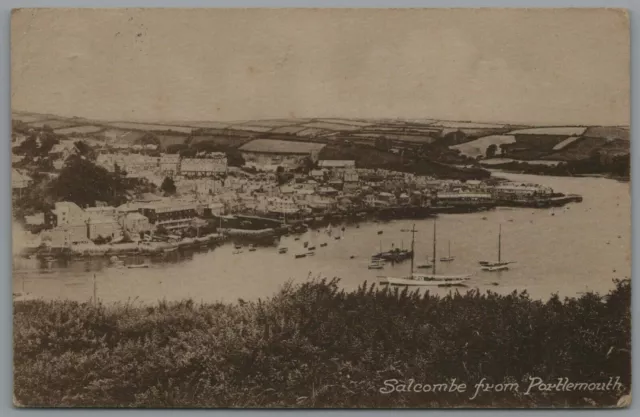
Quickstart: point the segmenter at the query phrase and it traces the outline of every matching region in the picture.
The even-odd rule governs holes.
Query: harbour
[[[200,301],[255,299],[272,294],[288,281],[301,282],[314,277],[338,277],[344,289],[354,289],[365,281],[377,282],[380,275],[402,276],[409,273],[409,262],[386,263],[381,269],[369,269],[371,257],[382,249],[410,249],[410,237],[401,229],[409,229],[415,223],[420,232],[416,234],[415,255],[417,264],[431,255],[432,218],[360,223],[356,225],[336,223],[331,237],[324,228],[281,237],[276,245],[257,246],[255,251],[232,255],[236,249],[229,240],[215,247],[181,251],[150,259],[148,269],[115,268],[107,259],[89,259],[66,262],[55,260],[45,262],[29,259],[17,259],[14,271],[15,288],[21,288],[24,278],[26,291],[31,297],[51,299],[63,297],[83,302],[92,296],[92,274],[96,275],[101,300],[108,302],[174,300],[189,298]],[[447,256],[446,241],[454,242],[456,261],[438,264],[439,273],[450,274],[472,271],[474,276],[467,282],[468,288],[488,289],[502,294],[526,289],[532,296],[543,299],[555,293],[569,296],[588,291],[606,291],[613,286],[612,279],[630,277],[627,248],[630,237],[628,184],[602,178],[576,178],[526,175],[493,172],[498,176],[514,181],[535,183],[583,195],[583,203],[548,209],[503,208],[464,214],[438,214],[440,248],[437,257]],[[497,233],[500,223],[503,231],[503,257],[518,260],[509,270],[487,273],[480,269],[479,261],[495,258]],[[314,256],[294,257],[303,252],[303,241],[315,247]],[[428,291],[446,294],[453,288],[430,287]]]

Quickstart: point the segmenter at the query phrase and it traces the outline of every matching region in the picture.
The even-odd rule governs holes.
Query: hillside
[[[178,152],[187,148],[210,149],[232,151],[254,140],[265,139],[330,144],[325,153],[332,149],[339,154],[349,155],[354,145],[358,151],[352,159],[360,160],[363,167],[376,167],[406,165],[404,169],[456,177],[459,173],[448,165],[469,165],[474,160],[486,158],[488,149],[493,155],[517,161],[558,161],[563,163],[588,161],[596,156],[604,161],[627,157],[630,153],[629,130],[626,126],[522,126],[464,121],[380,119],[315,118],[295,119],[272,119],[228,122],[208,121],[159,123],[91,120],[83,118],[19,112],[13,112],[14,127],[26,132],[31,128],[52,130],[55,134],[75,138],[85,138],[107,144],[131,145],[153,143],[163,152]],[[402,161],[395,161],[400,151],[409,156]],[[411,164],[406,160],[418,158],[422,162]],[[599,167],[592,172],[602,172]]]
[[[275,119],[229,122],[207,121],[159,123],[90,120],[82,118],[67,118],[53,115],[18,112],[13,112],[13,120],[22,123],[25,127],[41,128],[47,125],[56,133],[109,139],[106,132],[114,132],[121,135],[131,131],[138,132],[146,132],[159,135],[171,136],[171,143],[181,142],[177,138],[195,136],[201,141],[232,137],[245,138],[265,138],[320,141],[328,143],[347,140],[357,143],[373,143],[381,138],[396,144],[407,144],[411,146],[419,146],[425,143],[431,143],[455,133],[456,141],[463,141],[508,130],[510,126],[494,124],[429,120],[390,120],[378,119],[362,120],[335,118],[293,119]]]
[[[488,148],[494,144],[495,156],[521,161],[533,161],[540,160],[566,162],[587,160],[597,155],[605,159],[628,155],[630,151],[630,132],[628,128],[616,126],[568,126],[564,127],[543,127],[513,130],[503,135],[491,135],[482,137],[466,143],[450,147],[459,150],[462,154],[474,158],[489,158],[494,156],[488,153]]]

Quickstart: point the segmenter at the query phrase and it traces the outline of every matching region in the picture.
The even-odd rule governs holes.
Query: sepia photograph
[[[11,18],[11,145],[13,333],[13,405],[17,407],[110,408],[627,408],[631,403],[630,30],[627,9],[297,9],[14,8]]]

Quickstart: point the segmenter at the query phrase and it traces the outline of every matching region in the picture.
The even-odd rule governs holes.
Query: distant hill
[[[270,119],[223,122],[217,121],[198,121],[194,122],[176,121],[158,123],[90,120],[85,118],[60,116],[25,112],[13,112],[13,121],[28,129],[49,127],[57,134],[78,137],[91,137],[106,140],[136,140],[144,133],[154,134],[162,149],[177,144],[188,146],[193,143],[211,142],[221,147],[236,148],[255,139],[293,140],[334,144],[346,143],[370,146],[388,150],[396,147],[418,149],[423,146],[436,143],[458,151],[463,155],[474,158],[486,156],[486,149],[493,144],[497,147],[499,156],[504,151],[509,158],[517,160],[530,160],[534,159],[567,161],[585,158],[597,151],[615,154],[629,152],[629,128],[618,126],[531,126],[428,119],[360,119],[338,118]]]
[[[512,130],[503,135],[491,135],[482,137],[466,143],[452,146],[463,154],[472,158],[485,157],[489,146],[496,145],[498,155],[512,159],[525,161],[530,160],[571,161],[587,159],[596,153],[617,155],[630,153],[630,129],[618,126],[554,126],[552,127],[540,127]]]

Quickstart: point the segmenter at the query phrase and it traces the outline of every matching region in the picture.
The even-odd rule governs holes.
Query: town
[[[48,126],[24,128],[13,136],[14,167],[12,175],[12,187],[16,210],[15,216],[21,235],[15,239],[21,243],[19,256],[99,256],[117,253],[161,253],[181,247],[210,247],[228,238],[256,243],[272,243],[277,236],[335,223],[432,217],[440,213],[465,213],[492,209],[498,206],[545,208],[582,200],[580,196],[563,194],[535,184],[516,184],[492,179],[450,179],[379,168],[361,167],[356,160],[328,159],[321,156],[325,143],[258,138],[247,141],[237,149],[222,151],[195,148],[176,153],[159,150],[159,145],[138,131],[126,133],[137,135],[137,141],[114,140],[108,133],[103,141],[62,128],[56,133]],[[59,191],[45,203],[45,194],[52,189]],[[86,193],[84,189],[96,186],[95,193]],[[392,147],[391,153],[406,152]],[[109,178],[113,183],[105,182],[100,178]],[[61,187],[71,188],[60,192]]]

